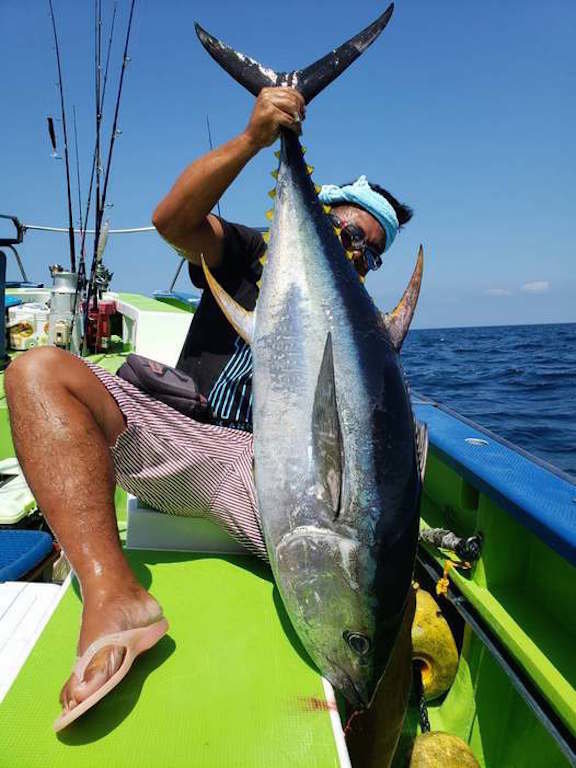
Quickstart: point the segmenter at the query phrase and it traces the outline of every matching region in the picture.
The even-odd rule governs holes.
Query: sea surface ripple
[[[413,391],[446,405],[526,450],[576,477],[576,323],[539,325],[415,330],[410,332],[402,350],[403,365]]]

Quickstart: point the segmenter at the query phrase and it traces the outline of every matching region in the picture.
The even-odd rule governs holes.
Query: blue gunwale
[[[570,563],[576,564],[576,480],[540,459],[535,457],[447,407],[418,395],[414,397],[415,416],[428,425],[431,447],[446,464],[455,470],[466,480],[527,527]],[[468,444],[466,438],[479,438],[487,442],[482,445]]]

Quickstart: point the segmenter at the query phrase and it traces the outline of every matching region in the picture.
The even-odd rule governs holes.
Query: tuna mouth
[[[370,699],[364,696],[356,687],[349,676],[344,672],[347,684],[343,689],[343,692],[349,702],[353,707],[355,711],[360,711],[367,710],[370,704]]]
[[[357,688],[349,674],[338,665],[332,661],[329,657],[328,660],[337,674],[332,682],[335,688],[345,696],[347,700],[353,707],[355,711],[367,710],[371,702],[371,698],[367,697]]]

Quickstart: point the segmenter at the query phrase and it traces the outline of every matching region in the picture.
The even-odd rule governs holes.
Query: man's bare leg
[[[115,516],[113,463],[110,448],[125,427],[122,414],[113,398],[85,364],[71,355],[53,348],[31,350],[13,362],[7,370],[5,382],[14,443],[21,466],[39,506],[63,548],[80,582],[83,599],[82,625],[77,650],[81,655],[93,641],[105,634],[153,623],[163,615],[160,606],[137,581],[122,553]],[[65,709],[71,708],[99,688],[119,668],[123,651],[107,647],[97,655],[87,670],[83,684],[73,674],[61,691],[61,701]]]

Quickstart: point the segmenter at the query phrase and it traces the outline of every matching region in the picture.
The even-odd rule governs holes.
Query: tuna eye
[[[371,643],[369,638],[361,634],[347,631],[346,630],[343,634],[344,639],[350,648],[357,654],[362,656],[368,654],[371,648]]]

